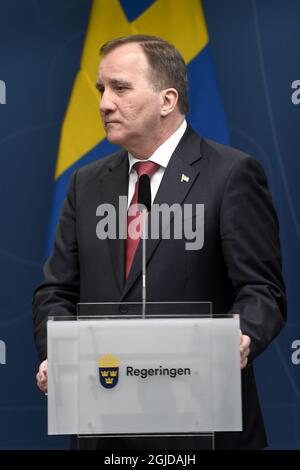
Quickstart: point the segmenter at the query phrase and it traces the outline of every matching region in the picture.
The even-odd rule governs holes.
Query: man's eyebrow
[[[123,79],[111,79],[110,82],[111,85],[114,86],[131,86],[130,82],[127,81]]]
[[[122,87],[131,88],[132,84],[130,82],[123,79],[111,79],[109,82],[112,87]],[[101,93],[104,91],[104,85],[98,80],[97,80],[95,85],[98,91]]]

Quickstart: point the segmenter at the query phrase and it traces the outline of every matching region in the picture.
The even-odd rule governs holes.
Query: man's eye
[[[98,85],[96,85],[96,87],[98,91],[102,96],[104,92],[104,88]]]

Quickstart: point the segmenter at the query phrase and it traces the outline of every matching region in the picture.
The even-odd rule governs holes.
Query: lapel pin
[[[181,182],[185,182],[188,183],[189,181],[189,177],[183,174],[182,174],[181,178]]]

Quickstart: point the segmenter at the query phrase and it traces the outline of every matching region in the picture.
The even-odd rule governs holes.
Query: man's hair
[[[144,52],[150,66],[151,79],[156,90],[162,90],[171,87],[176,89],[178,93],[178,108],[182,114],[186,114],[189,110],[188,95],[188,87],[187,70],[186,65],[179,51],[171,44],[156,36],[144,35],[131,35],[114,39],[105,43],[100,49],[100,55],[105,56],[109,53],[123,44],[136,43],[140,45]]]

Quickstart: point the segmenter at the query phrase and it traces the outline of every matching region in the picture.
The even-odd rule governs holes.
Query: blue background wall
[[[0,280],[1,290],[0,319],[0,340],[5,340],[7,347],[7,365],[0,365],[0,449],[49,448],[67,447],[66,439],[46,436],[46,400],[35,387],[35,375],[38,364],[33,342],[31,320],[31,293],[41,278],[48,230],[52,193],[52,183],[61,125],[74,77],[78,68],[90,7],[90,0],[26,0],[0,0],[0,79],[6,82],[6,105],[0,105]],[[300,61],[297,46],[300,42],[300,3],[296,0],[225,0],[203,0],[217,77],[231,133],[232,145],[252,154],[262,162],[266,170],[280,221],[284,269],[289,301],[289,323],[279,337],[257,361],[256,369],[260,394],[271,448],[300,448],[300,367],[291,363],[291,341],[300,338],[300,324],[298,318],[298,304],[300,220],[300,191],[298,183],[300,172],[300,107],[291,103],[291,82],[300,78]]]

